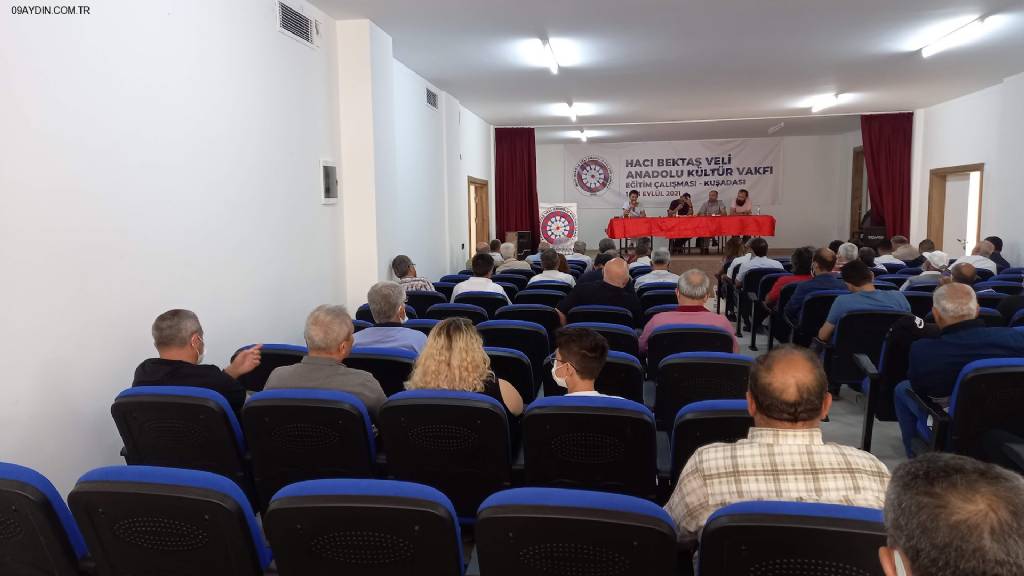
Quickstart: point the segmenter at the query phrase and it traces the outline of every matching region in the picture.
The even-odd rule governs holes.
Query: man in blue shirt
[[[844,282],[835,276],[832,272],[836,262],[836,255],[831,249],[824,247],[817,250],[813,255],[811,275],[812,279],[800,282],[787,304],[785,310],[786,316],[794,322],[798,321],[803,304],[807,297],[816,292],[824,290],[845,290],[846,286]]]
[[[860,311],[891,311],[911,313],[911,307],[903,294],[897,291],[876,290],[873,283],[874,276],[870,268],[861,260],[854,260],[844,265],[840,271],[842,279],[852,294],[838,296],[833,303],[826,321],[819,331],[818,338],[824,342],[829,342],[840,319],[849,312]]]
[[[910,350],[908,379],[895,388],[895,409],[908,457],[912,457],[911,442],[918,430],[926,425],[928,414],[911,399],[908,393],[911,388],[920,396],[929,397],[941,405],[947,405],[962,368],[972,361],[991,358],[1024,357],[1024,332],[1010,328],[990,327],[977,318],[979,307],[974,290],[964,284],[953,283],[938,288],[933,295],[933,316],[941,331],[938,338],[922,339],[913,343]]]
[[[407,319],[405,309],[405,293],[401,286],[395,282],[385,281],[373,285],[366,296],[376,325],[362,330],[355,334],[355,347],[379,347],[406,350],[419,353],[425,345],[427,338],[424,333],[401,326]]]

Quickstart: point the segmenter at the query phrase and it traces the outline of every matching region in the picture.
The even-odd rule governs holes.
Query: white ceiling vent
[[[433,91],[429,88],[426,88],[426,102],[428,106],[436,110],[438,109],[438,93]]]
[[[297,7],[277,0],[278,28],[281,32],[311,47],[318,47],[320,43],[321,23],[305,15],[301,4],[296,3]]]

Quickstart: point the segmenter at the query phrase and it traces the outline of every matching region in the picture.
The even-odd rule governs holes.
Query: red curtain
[[[872,223],[876,225],[885,225],[889,237],[896,235],[909,236],[910,220],[911,153],[913,127],[913,113],[904,113],[861,115],[861,129],[871,205]]]
[[[495,128],[495,206],[497,237],[504,242],[505,232],[531,231],[533,248],[537,246],[540,234],[539,225],[539,208],[536,178],[536,155],[535,134],[533,128]]]

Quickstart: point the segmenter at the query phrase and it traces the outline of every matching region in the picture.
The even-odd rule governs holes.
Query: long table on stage
[[[627,218],[617,217],[610,220],[606,230],[607,236],[614,239],[650,237],[681,238],[717,237],[730,236],[774,236],[776,222],[774,217],[769,215],[746,215],[744,216],[691,216],[644,218]]]

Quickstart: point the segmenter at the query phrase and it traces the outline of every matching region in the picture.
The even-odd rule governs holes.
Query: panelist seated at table
[[[667,211],[668,216],[686,216],[693,215],[694,209],[690,193],[684,193],[684,194],[671,202]]]
[[[639,203],[639,192],[636,190],[631,190],[628,195],[628,197],[623,206],[623,218],[641,217],[645,217],[647,216],[645,211]]]
[[[728,215],[728,209],[724,202],[723,202],[718,199],[718,190],[713,190],[709,192],[709,198],[701,207],[697,214],[703,216],[707,216],[718,215],[723,216]]]
[[[752,204],[749,200],[749,192],[745,189],[740,189],[738,192],[730,210],[730,213],[734,215],[750,215],[752,212]]]

